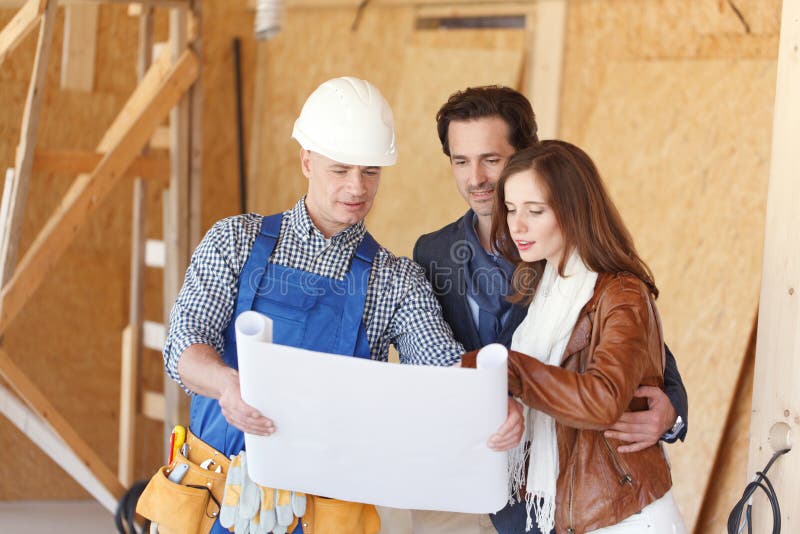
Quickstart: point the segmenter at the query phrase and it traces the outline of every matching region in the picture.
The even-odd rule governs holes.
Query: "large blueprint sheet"
[[[399,365],[309,351],[270,343],[272,325],[268,318],[255,312],[245,312],[237,318],[236,327],[242,399],[275,422],[276,432],[269,437],[245,434],[250,478],[263,485],[341,499],[393,507],[480,513],[495,512],[504,506],[508,498],[507,454],[490,450],[485,443],[507,417],[507,350],[498,344],[488,347],[479,355],[479,369],[470,369]]]

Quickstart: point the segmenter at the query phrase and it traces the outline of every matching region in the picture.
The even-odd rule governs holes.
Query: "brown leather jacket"
[[[664,495],[671,486],[671,474],[660,443],[636,453],[619,454],[616,450],[621,442],[605,438],[602,431],[612,425],[625,410],[646,410],[646,401],[632,397],[639,384],[663,387],[664,345],[659,318],[647,287],[639,279],[627,274],[600,274],[598,278],[593,296],[580,313],[560,367],[548,366],[529,356],[511,351],[508,363],[509,391],[528,405],[552,415],[556,420],[556,426],[560,468],[556,491],[556,533],[578,534],[618,523]],[[463,367],[474,367],[477,351],[464,355]]]

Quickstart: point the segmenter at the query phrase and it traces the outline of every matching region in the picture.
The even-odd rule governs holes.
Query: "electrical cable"
[[[746,526],[748,534],[752,534],[752,497],[759,488],[763,490],[770,504],[773,518],[772,534],[781,534],[781,515],[779,502],[773,486],[766,475],[773,463],[782,455],[789,452],[789,448],[776,451],[765,467],[763,471],[758,471],[754,480],[747,485],[741,498],[733,508],[728,518],[727,527],[728,534],[741,534]],[[744,514],[744,521],[741,520]]]

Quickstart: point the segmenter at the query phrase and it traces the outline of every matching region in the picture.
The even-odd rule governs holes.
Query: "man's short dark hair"
[[[453,94],[437,113],[437,129],[444,153],[450,158],[450,150],[448,138],[448,129],[451,121],[466,121],[495,116],[499,117],[507,123],[509,131],[509,143],[517,150],[523,149],[538,141],[536,120],[532,107],[528,99],[518,91],[508,87],[492,85],[493,86],[471,87]]]

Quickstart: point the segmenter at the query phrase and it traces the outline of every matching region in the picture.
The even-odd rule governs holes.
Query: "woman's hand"
[[[524,430],[524,421],[521,404],[510,397],[508,399],[508,415],[505,421],[495,434],[490,437],[488,444],[490,449],[500,452],[510,450],[519,444]]]

